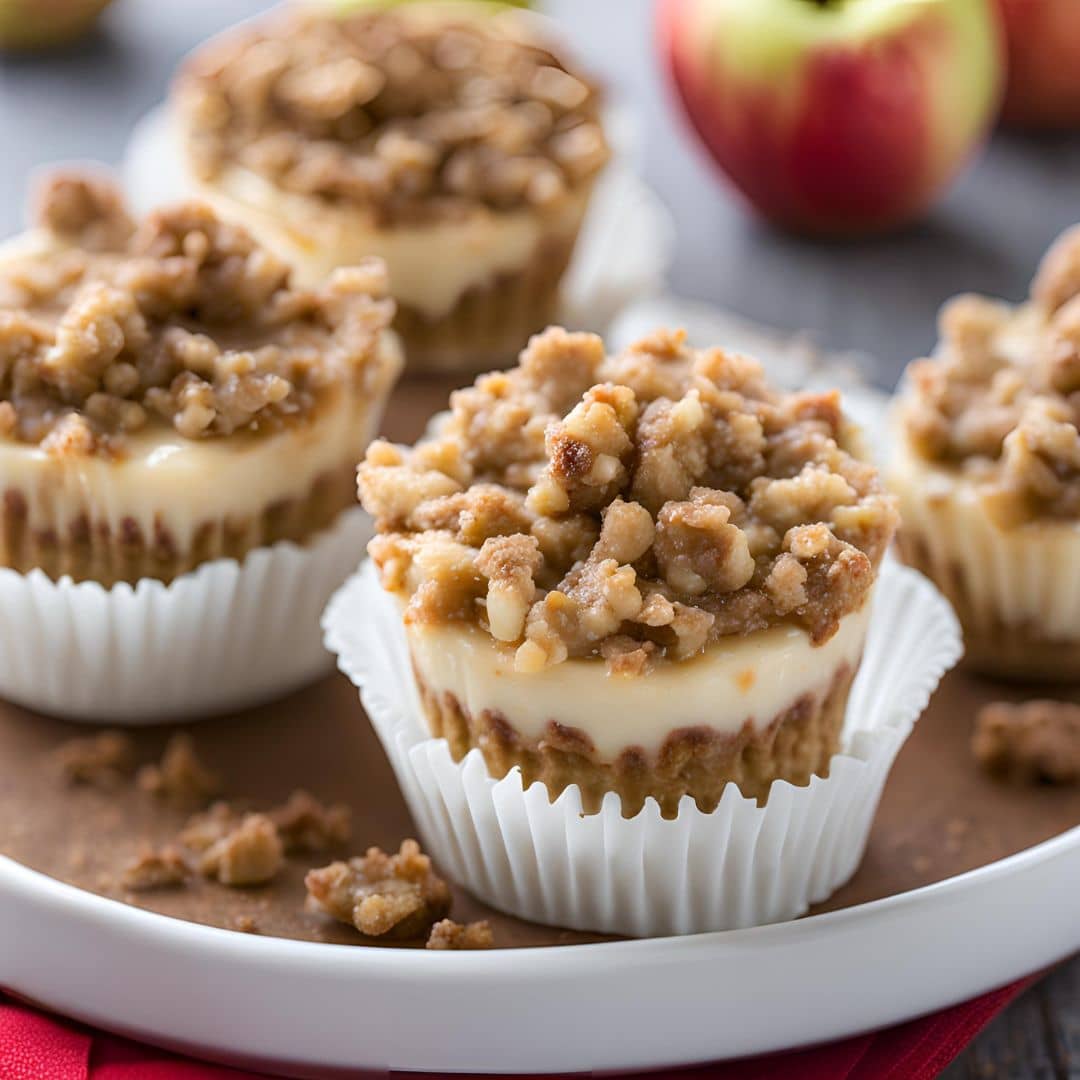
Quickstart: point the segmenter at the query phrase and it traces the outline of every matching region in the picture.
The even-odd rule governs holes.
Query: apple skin
[[[1003,81],[1003,45],[994,0],[850,0],[830,8],[807,0],[660,0],[657,10],[658,41],[683,108],[717,164],[759,213],[791,231],[822,235],[854,235],[889,230],[919,217],[977,148],[995,118]]]
[[[1026,128],[1065,129],[1080,127],[1080,4],[1075,0],[998,0],[1004,22],[1008,59],[1008,74],[1002,120],[1010,126]]]

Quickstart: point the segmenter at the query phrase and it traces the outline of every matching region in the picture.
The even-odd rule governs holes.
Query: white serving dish
[[[204,1057],[308,1078],[364,1069],[523,1073],[644,1069],[714,1061],[840,1038],[903,1021],[957,1003],[1047,966],[1080,949],[1075,897],[1080,883],[1080,826],[1026,851],[945,881],[863,905],[777,925],[702,935],[544,948],[445,953],[297,942],[235,933],[171,919],[78,890],[0,856],[0,986],[86,1023]]]

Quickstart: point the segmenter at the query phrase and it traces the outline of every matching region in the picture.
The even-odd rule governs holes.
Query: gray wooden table
[[[859,349],[872,357],[869,377],[891,387],[905,362],[932,345],[935,310],[944,298],[963,288],[1017,299],[1023,296],[1038,256],[1058,232],[1080,218],[1080,138],[999,136],[924,223],[890,239],[822,246],[787,237],[749,219],[719,181],[676,115],[655,57],[650,0],[549,0],[548,9],[567,24],[590,67],[606,80],[613,97],[633,107],[640,121],[642,172],[674,211],[680,243],[671,283],[677,293],[722,304],[748,317],[794,330],[809,330],[824,346]],[[117,0],[97,32],[75,48],[45,58],[0,58],[0,237],[21,226],[25,175],[40,164],[61,159],[118,160],[131,124],[163,97],[176,60],[207,35],[268,5],[257,0]],[[1080,1078],[1080,959],[1017,1000],[946,1073],[948,1078]],[[1032,918],[1038,918],[1038,897],[1032,897]]]

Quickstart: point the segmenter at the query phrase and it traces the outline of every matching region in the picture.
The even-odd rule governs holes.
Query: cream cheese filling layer
[[[842,664],[855,668],[861,657],[872,606],[868,603],[843,619],[836,634],[821,646],[814,646],[805,630],[782,624],[746,636],[725,638],[696,659],[661,664],[645,676],[610,675],[603,661],[573,659],[532,674],[514,671],[514,648],[497,642],[475,626],[406,624],[406,632],[416,670],[429,691],[453,694],[464,709],[475,716],[485,709],[500,713],[523,738],[540,739],[551,720],[581,731],[591,739],[602,760],[613,760],[627,747],[639,747],[654,754],[673,730],[704,725],[725,734],[736,734],[748,723],[763,729],[804,694],[822,698]]]
[[[965,628],[992,634],[1005,625],[1030,628],[1036,635],[1052,641],[1080,641],[1080,522],[1040,520],[1004,529],[987,514],[977,484],[958,468],[930,463],[916,456],[899,430],[887,475],[888,485],[899,498],[902,529],[923,546],[936,578],[949,591],[961,584],[964,604],[975,624]]]
[[[572,240],[581,225],[589,195],[588,187],[570,194],[552,208],[498,212],[480,207],[461,221],[377,227],[365,207],[337,204],[282,190],[254,172],[239,166],[228,167],[211,184],[191,179],[196,191],[221,214],[244,225],[257,239],[293,265],[297,284],[314,286],[336,267],[353,265],[366,256],[378,256],[386,262],[391,296],[433,320],[447,315],[469,289],[487,284],[500,275],[522,270],[539,256],[545,244]]]
[[[73,522],[86,519],[118,529],[127,520],[135,521],[146,536],[153,536],[156,525],[168,530],[179,550],[187,550],[199,527],[207,521],[243,521],[258,516],[275,503],[308,497],[317,479],[358,463],[379,425],[386,396],[402,363],[397,337],[388,334],[380,347],[387,351],[386,375],[376,387],[343,388],[306,422],[272,434],[235,433],[229,437],[186,440],[162,420],[154,419],[144,430],[125,437],[123,457],[51,455],[35,445],[7,441],[0,443],[0,492],[18,491],[26,502],[29,528],[65,531]]]

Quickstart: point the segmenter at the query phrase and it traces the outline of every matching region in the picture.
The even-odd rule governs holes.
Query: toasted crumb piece
[[[131,891],[145,891],[174,888],[183,885],[190,873],[190,869],[178,849],[171,845],[159,850],[146,850],[129,863],[122,872],[121,883],[124,888]]]
[[[135,754],[134,745],[130,737],[118,731],[105,731],[92,736],[74,738],[61,745],[55,753],[55,759],[62,775],[67,782],[73,784],[85,784],[108,790],[114,789],[135,771]]]
[[[978,762],[990,772],[1033,784],[1040,781],[1061,784],[1080,782],[1080,705],[1046,700],[1034,700],[1019,704],[997,702],[983,707],[978,714],[972,742],[972,751]]]
[[[449,919],[444,919],[433,925],[425,947],[431,950],[471,950],[492,948],[494,943],[492,928],[487,921],[482,921],[465,924],[457,923]]]
[[[227,886],[247,886],[263,884],[275,877],[284,863],[284,848],[273,822],[264,814],[250,814],[203,852],[198,868],[204,876],[215,879]]]
[[[207,810],[195,814],[190,818],[178,837],[180,843],[196,852],[204,852],[236,828],[240,821],[240,815],[227,801],[217,801]]]
[[[307,852],[321,852],[347,844],[351,838],[351,809],[343,804],[325,805],[306,791],[297,788],[283,806],[270,810],[267,815],[277,828],[286,853]]]
[[[255,934],[260,933],[258,922],[252,915],[240,914],[230,918],[228,928],[240,933]]]
[[[365,856],[308,871],[305,881],[309,896],[319,908],[338,920],[352,925],[362,934],[400,940],[422,938],[433,924],[450,913],[451,897],[448,885],[433,872],[430,859],[423,853],[415,840],[403,840],[398,854],[390,855],[376,847],[369,848]]]
[[[194,743],[189,735],[181,733],[172,736],[165,749],[160,764],[143,766],[138,775],[138,785],[145,791],[183,805],[199,805],[204,803],[220,789],[219,779],[200,762],[195,752]]]

